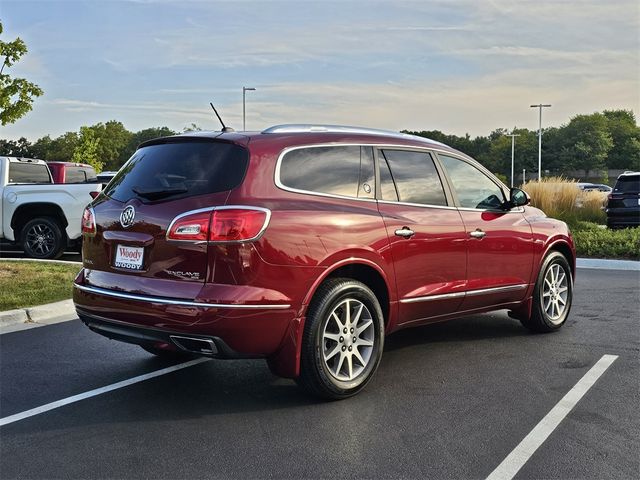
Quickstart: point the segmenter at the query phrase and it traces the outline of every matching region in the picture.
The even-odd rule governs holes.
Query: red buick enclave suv
[[[402,328],[440,321],[467,314],[505,309],[532,331],[549,332],[561,327],[570,311],[576,252],[567,225],[528,205],[529,199],[522,190],[507,187],[473,159],[441,143],[407,135],[354,127],[283,125],[257,133],[199,132],[152,140],[142,144],[100,196],[86,209],[83,219],[83,268],[74,282],[74,300],[79,317],[92,330],[110,338],[136,344],[152,353],[165,356],[201,355],[219,358],[262,357],[276,375],[292,378],[311,393],[327,398],[344,398],[359,392],[374,375],[382,355],[385,335]]]

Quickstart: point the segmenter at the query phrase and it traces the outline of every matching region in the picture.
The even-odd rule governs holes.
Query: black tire
[[[532,301],[532,313],[530,319],[521,319],[522,324],[531,331],[542,333],[547,333],[560,329],[567,319],[572,303],[573,281],[570,265],[564,255],[556,251],[552,251],[545,258],[537,279]],[[550,281],[549,275],[554,276],[552,271],[561,272],[564,276],[558,273],[557,277],[562,279],[557,282]],[[564,307],[561,312],[556,310],[560,306]],[[554,294],[557,301],[553,302]],[[561,295],[566,291],[566,296]],[[556,303],[556,308],[551,303]],[[546,304],[550,307],[545,308]]]
[[[31,220],[24,225],[21,231],[20,240],[21,245],[26,255],[32,258],[43,259],[57,259],[63,255],[66,244],[66,237],[60,224],[53,217],[38,217]]]
[[[187,352],[176,350],[163,349],[155,347],[151,345],[140,345],[142,349],[156,356],[165,360],[177,361],[182,360],[186,360],[190,359],[195,358],[195,356]]]
[[[309,307],[303,334],[301,356],[301,370],[296,382],[306,391],[316,397],[334,400],[347,398],[360,392],[373,377],[380,362],[384,345],[384,319],[380,305],[375,295],[366,285],[351,279],[338,278],[326,280],[319,288]],[[342,327],[347,328],[347,334],[343,333]],[[338,323],[343,315],[343,323]],[[337,336],[330,340],[328,336]]]

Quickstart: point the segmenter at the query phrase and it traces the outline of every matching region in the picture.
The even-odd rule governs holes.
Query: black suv
[[[607,215],[607,226],[612,229],[617,228],[636,227],[640,226],[640,172],[625,172],[619,176],[612,192],[608,196],[608,202],[605,210]]]

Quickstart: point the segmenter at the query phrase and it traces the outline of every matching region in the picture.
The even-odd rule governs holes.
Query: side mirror
[[[530,198],[528,194],[522,190],[518,188],[510,188],[510,198],[509,202],[512,207],[517,207],[524,206],[530,203]]]

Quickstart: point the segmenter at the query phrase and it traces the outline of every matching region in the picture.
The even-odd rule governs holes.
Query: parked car
[[[613,189],[609,186],[605,184],[582,183],[577,183],[577,185],[580,190],[587,191],[597,191],[605,193],[610,193]]]
[[[105,186],[106,186],[117,173],[117,171],[104,171],[97,174],[97,181]]]
[[[628,171],[620,175],[617,180],[612,192],[608,196],[608,200],[605,210],[607,217],[607,226],[613,229],[617,228],[636,227],[640,226],[640,172],[632,172]]]
[[[21,246],[28,257],[46,259],[59,258],[67,246],[76,247],[81,240],[81,220],[84,209],[91,200],[97,196],[101,189],[100,184],[54,184],[50,170],[43,160],[8,157],[0,157],[0,239]]]
[[[567,225],[528,205],[528,195],[516,188],[509,189],[475,160],[443,144],[414,136],[350,127],[288,125],[272,127],[260,133],[193,132],[144,142],[99,197],[85,210],[83,220],[83,268],[74,282],[74,301],[79,318],[92,330],[110,338],[139,345],[155,355],[172,356],[186,353],[221,358],[264,357],[274,374],[295,379],[305,389],[320,397],[339,399],[358,393],[371,379],[382,357],[385,335],[403,328],[504,308],[529,329],[540,332],[557,331],[564,323],[571,307],[575,260],[574,244]]]
[[[63,162],[54,161],[46,163],[52,175],[54,183],[97,183],[98,179],[94,168],[87,164],[68,162]]]

